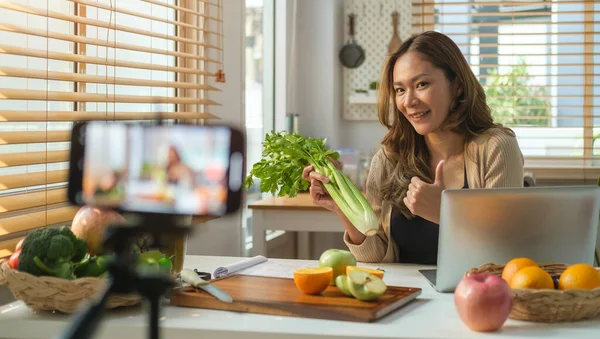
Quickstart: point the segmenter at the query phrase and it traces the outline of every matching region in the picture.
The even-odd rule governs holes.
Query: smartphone
[[[132,123],[92,121],[74,124],[71,140],[71,155],[69,167],[68,198],[74,205],[87,205],[129,212],[203,216],[221,216],[237,211],[241,206],[243,178],[245,171],[244,159],[245,141],[241,131],[225,126],[167,125],[147,125]]]

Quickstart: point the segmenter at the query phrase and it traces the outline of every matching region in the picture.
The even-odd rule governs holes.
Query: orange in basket
[[[537,266],[529,266],[531,267],[526,267],[520,270],[515,274],[513,276],[509,283],[511,288],[518,288],[541,289],[554,289],[554,284],[552,278],[548,272]]]
[[[566,269],[561,275],[559,279],[558,286],[558,290],[581,289],[589,290],[600,287],[600,272],[590,265],[584,264],[575,264]]]
[[[526,267],[534,266],[538,268],[538,264],[534,261],[528,258],[516,258],[509,261],[505,266],[502,273],[502,277],[506,282],[510,284],[513,276],[520,270]]]
[[[517,288],[512,289],[513,295],[513,306],[510,313],[509,319],[549,323],[570,322],[600,317],[600,287],[592,290],[577,289],[566,291],[551,289],[546,289]],[[471,269],[466,272],[465,276],[484,273],[500,276],[505,266],[491,263],[487,263],[476,268]],[[568,269],[569,265],[561,263],[538,263],[539,267],[553,277],[558,277]],[[544,278],[547,282],[548,288],[551,283]],[[534,268],[525,268],[522,270],[530,270]],[[540,273],[539,276],[546,276]]]
[[[309,268],[302,268],[294,271],[294,281],[297,288],[306,294],[318,294],[326,290],[330,283],[333,277],[333,269],[330,267],[313,267]]]

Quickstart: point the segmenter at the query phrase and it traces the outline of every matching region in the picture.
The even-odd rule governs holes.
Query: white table
[[[267,255],[265,235],[267,230],[279,230],[297,232],[298,259],[310,259],[310,245],[309,232],[344,232],[344,227],[340,219],[333,213],[313,204],[312,199],[309,194],[303,193],[293,198],[285,197],[273,197],[265,199],[249,204],[248,208],[252,209],[252,255]]]
[[[261,339],[282,338],[289,339],[308,338],[312,339],[327,338],[514,338],[559,338],[600,339],[600,320],[560,324],[540,324],[508,320],[500,332],[489,334],[472,332],[460,321],[454,307],[452,294],[441,294],[434,291],[417,271],[421,266],[385,264],[380,266],[386,270],[385,280],[388,284],[423,288],[423,293],[419,298],[403,308],[374,323],[362,323],[264,315],[166,306],[162,308],[160,324],[163,338],[182,339],[220,338],[227,339]],[[59,314],[35,314],[18,301],[0,308],[0,338],[50,338],[60,334],[72,317]],[[128,339],[147,338],[145,309],[134,308],[110,311],[103,320],[95,338],[118,339]],[[295,268],[315,265],[317,261],[271,259],[267,262],[249,269],[244,273],[290,277]],[[213,271],[215,267],[237,261],[242,258],[188,256],[184,267]]]

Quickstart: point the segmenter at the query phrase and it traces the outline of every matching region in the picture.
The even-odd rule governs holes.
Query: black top
[[[417,216],[411,220],[407,219],[403,214],[393,209],[391,217],[390,226],[391,237],[395,242],[399,251],[399,263],[407,263],[427,265],[437,265],[438,242],[439,232],[439,225]],[[463,190],[468,188],[467,175],[465,170]]]

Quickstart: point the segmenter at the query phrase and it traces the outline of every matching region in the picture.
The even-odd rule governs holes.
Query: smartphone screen
[[[227,127],[210,127],[183,125],[144,126],[101,122],[103,123],[89,123],[82,134],[84,149],[81,194],[82,202],[88,205],[110,207],[128,211],[175,214],[204,215],[224,215],[228,209],[228,196],[232,190],[237,191],[241,190],[242,173],[241,154],[232,153],[232,130]]]

